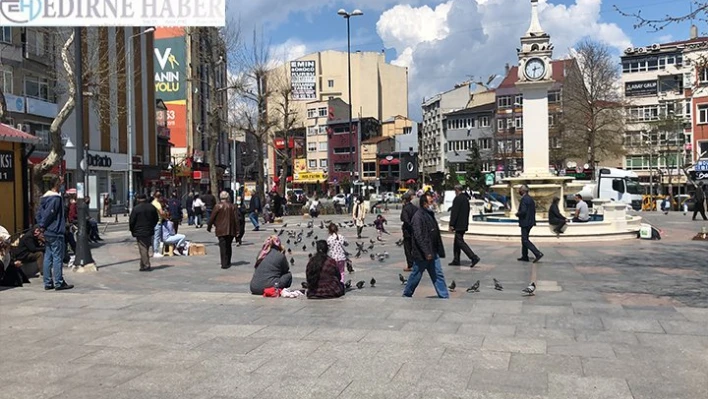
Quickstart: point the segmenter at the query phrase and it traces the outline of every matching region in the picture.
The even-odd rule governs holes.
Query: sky
[[[280,62],[321,50],[347,51],[346,22],[336,13],[341,7],[349,11],[359,8],[365,15],[352,18],[352,51],[384,51],[389,62],[409,68],[409,116],[415,120],[420,118],[420,105],[424,98],[449,89],[455,84],[469,79],[486,81],[490,75],[503,74],[505,63],[517,63],[516,48],[530,21],[530,0],[242,0],[229,0],[235,2],[228,10],[230,20],[240,24],[241,30],[250,36],[255,29],[270,45],[270,56]],[[643,46],[688,38],[690,23],[673,25],[656,33],[648,28],[635,28],[636,19],[623,16],[614,9],[615,5],[627,13],[641,12],[642,16],[659,18],[667,14],[684,14],[690,11],[691,0],[539,0],[540,21],[555,47],[554,58],[566,57],[577,42],[587,37],[604,42],[619,56],[624,49],[633,46]],[[699,32],[707,30],[699,23]]]

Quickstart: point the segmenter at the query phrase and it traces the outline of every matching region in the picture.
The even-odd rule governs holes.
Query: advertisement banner
[[[168,109],[165,113],[167,121],[166,127],[170,130],[170,142],[177,148],[187,148],[187,120],[186,97],[186,42],[184,29],[179,27],[160,27],[155,30],[154,53],[154,66],[155,98],[163,101]]]
[[[645,81],[629,82],[625,83],[625,96],[629,97],[640,96],[653,96],[657,95],[658,85],[658,80],[648,80],[650,81]]]
[[[294,165],[295,173],[300,173],[307,172],[306,159],[295,159],[294,161]]]
[[[316,84],[317,78],[316,61],[292,61],[290,64],[291,81],[292,89],[292,99],[297,101],[304,100],[317,100],[317,95]]]

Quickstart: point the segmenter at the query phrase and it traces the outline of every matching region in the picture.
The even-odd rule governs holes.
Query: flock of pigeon
[[[290,263],[292,267],[296,263],[290,245],[298,246],[306,239],[312,239],[310,246],[314,252],[319,236],[315,235],[314,224],[311,220],[303,227],[302,223],[296,224],[299,230],[286,230],[288,223],[283,224],[280,230],[274,228],[274,233],[279,236],[287,233],[287,239],[285,243],[287,246],[287,252],[290,257]],[[369,254],[369,258],[373,261],[378,261],[382,263],[389,259],[390,254],[386,251],[376,253],[372,252],[375,248],[378,240],[381,245],[385,245],[385,241],[378,236],[376,241],[370,238],[368,247],[365,242],[355,242],[356,248],[355,258],[358,259],[364,254]],[[522,293],[528,296],[535,295],[536,286],[535,282],[531,282],[527,287],[522,290]],[[351,274],[355,272],[349,256],[353,255],[345,250],[347,271]],[[480,280],[478,280],[471,286],[465,290],[469,293],[478,293],[480,289]],[[354,221],[336,223],[340,229],[353,228],[355,227]],[[324,220],[317,226],[320,230],[326,230],[327,226],[333,221],[330,220]],[[493,277],[494,289],[498,291],[503,291],[503,287],[497,279]],[[354,285],[359,290],[364,288],[366,283],[363,279]],[[346,291],[353,290],[352,284],[352,280],[346,280],[345,285]],[[451,292],[455,292],[457,285],[454,279],[448,287]],[[403,286],[408,280],[399,272],[399,280]],[[377,282],[373,276],[369,282],[371,287],[375,287]],[[404,243],[402,238],[395,243],[397,247],[401,247]],[[308,288],[307,283],[302,281],[301,285],[304,290]],[[307,244],[303,244],[302,251],[306,253],[308,248]],[[313,254],[309,253],[307,258],[311,258]],[[368,227],[373,227],[373,224],[369,224]],[[310,230],[305,234],[305,229]],[[324,235],[329,234],[325,231]]]

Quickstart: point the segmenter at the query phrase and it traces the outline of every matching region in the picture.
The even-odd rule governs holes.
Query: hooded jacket
[[[66,229],[66,219],[65,210],[62,197],[59,193],[49,190],[41,197],[39,209],[37,213],[37,223],[44,231],[45,236],[56,237],[63,237]]]

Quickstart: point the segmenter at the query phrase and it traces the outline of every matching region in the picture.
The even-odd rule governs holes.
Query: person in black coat
[[[464,235],[468,229],[469,225],[470,202],[470,197],[462,190],[462,186],[458,184],[454,186],[456,196],[453,201],[451,212],[449,227],[450,231],[455,233],[453,249],[453,261],[448,265],[453,266],[459,266],[461,251],[471,260],[470,267],[474,267],[481,259],[476,255],[464,240]]]
[[[445,281],[440,259],[445,257],[445,251],[437,221],[436,222],[434,212],[431,208],[433,200],[430,194],[423,194],[420,199],[420,208],[415,214],[412,219],[413,238],[412,253],[414,261],[413,271],[410,275],[406,286],[403,292],[403,297],[412,297],[422,277],[423,272],[427,271],[432,281],[439,298],[448,299],[449,295]]]
[[[400,219],[402,221],[403,245],[406,258],[407,266],[403,271],[412,271],[413,267],[412,244],[413,229],[412,228],[412,219],[414,215],[419,209],[412,203],[413,193],[409,191],[403,195],[404,206],[403,206]]]
[[[564,228],[568,221],[560,211],[559,206],[560,198],[554,197],[552,201],[552,204],[549,210],[549,224],[553,227],[553,231],[558,235],[562,233]]]
[[[150,263],[149,249],[152,244],[154,234],[154,230],[160,219],[157,210],[152,204],[148,202],[146,194],[140,194],[136,197],[137,203],[130,215],[129,220],[129,227],[133,237],[137,240],[140,256],[140,271],[152,271]],[[153,248],[153,251],[157,251],[157,248]]]
[[[536,263],[544,256],[530,240],[529,237],[531,229],[536,225],[536,221],[535,217],[536,209],[535,201],[528,195],[529,189],[527,185],[523,185],[519,188],[518,192],[521,198],[518,211],[516,215],[519,221],[519,226],[521,227],[522,257],[516,260],[527,262],[530,260],[528,256],[529,249],[534,254],[535,258],[533,262]]]
[[[707,220],[705,209],[705,200],[706,196],[704,190],[703,183],[701,182],[696,186],[696,190],[694,194],[694,198],[695,202],[694,207],[694,212],[692,218],[693,221],[695,221],[698,214],[700,213],[703,219],[703,220]]]

